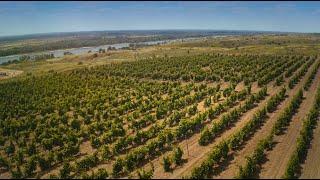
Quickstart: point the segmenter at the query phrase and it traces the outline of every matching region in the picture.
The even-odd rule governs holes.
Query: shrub
[[[151,164],[151,170],[147,171],[143,170],[145,169],[139,170],[138,169],[138,173],[137,171],[139,178],[140,179],[151,179],[153,175],[154,171],[154,167],[152,163]]]
[[[180,165],[182,162],[182,158],[183,152],[181,148],[179,147],[178,147],[174,149],[173,160],[173,161],[176,165]]]
[[[15,146],[12,142],[11,140],[8,146],[6,146],[5,150],[6,154],[10,155],[14,153],[15,151]]]
[[[169,172],[171,169],[171,161],[169,157],[165,156],[164,158],[163,156],[163,167],[165,172]]]
[[[122,171],[123,170],[124,162],[122,159],[118,158],[113,165],[112,174],[113,177],[118,177]]]
[[[60,169],[59,176],[60,178],[65,179],[70,178],[70,174],[72,170],[72,169],[69,162],[64,162],[63,165],[62,169]]]

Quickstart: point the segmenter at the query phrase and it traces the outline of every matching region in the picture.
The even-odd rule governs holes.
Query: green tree
[[[75,119],[74,118],[71,122],[71,126],[73,129],[80,130],[80,128],[81,124],[79,120]]]
[[[9,145],[6,147],[5,152],[9,155],[13,154],[15,151],[15,147],[12,141],[10,141]]]
[[[173,162],[177,165],[181,165],[182,161],[183,152],[181,148],[179,147],[178,147],[174,149],[173,160]]]
[[[9,168],[9,164],[8,160],[1,156],[0,157],[0,167],[5,167],[3,168],[8,169]]]
[[[112,174],[113,177],[118,177],[121,172],[122,172],[124,164],[124,161],[122,159],[118,158],[113,165]]]
[[[64,162],[62,169],[61,168],[59,174],[60,178],[65,179],[70,178],[70,174],[72,169],[71,170],[71,166],[69,162]]]
[[[24,176],[28,177],[29,176],[36,170],[37,162],[37,157],[34,155],[33,157],[32,155],[25,165],[24,170]]]
[[[28,155],[31,156],[37,153],[36,149],[36,145],[35,142],[31,142],[31,143],[28,147]]]
[[[171,161],[169,157],[165,156],[164,158],[163,156],[163,167],[165,172],[169,172],[171,169]]]
[[[154,169],[153,164],[150,165],[152,166],[151,170],[147,171],[143,170],[145,169],[139,170],[138,169],[138,173],[139,179],[151,179],[153,175],[154,171]]]
[[[105,169],[101,168],[100,167],[94,177],[94,179],[105,179],[109,176],[107,171]]]
[[[10,169],[11,177],[15,179],[21,179],[23,176],[21,169],[18,165],[17,168],[17,170],[12,169],[14,168]]]
[[[210,97],[206,99],[204,105],[206,106],[204,107],[209,107],[211,104],[211,97]]]

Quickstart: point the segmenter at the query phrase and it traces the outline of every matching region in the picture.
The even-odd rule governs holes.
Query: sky
[[[43,2],[33,1],[28,2],[0,1],[0,36],[17,35],[40,33],[84,31],[121,30],[181,29],[199,29],[222,30],[247,30],[270,31],[297,32],[320,32],[320,2],[293,1],[273,2],[269,1],[264,2],[218,1],[153,1],[138,1],[134,2],[126,1],[119,2],[113,1],[106,2],[100,1],[66,1],[68,2],[52,1]]]

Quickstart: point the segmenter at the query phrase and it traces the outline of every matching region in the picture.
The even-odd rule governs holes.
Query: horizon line
[[[181,29],[177,28],[175,29],[127,29],[109,30],[93,30],[75,31],[65,31],[57,32],[59,31],[51,32],[35,33],[27,34],[9,35],[0,35],[0,38],[25,36],[40,35],[46,35],[64,33],[76,33],[95,32],[107,32],[134,31],[184,31],[182,30],[189,31],[233,31],[252,32],[265,32],[284,33],[290,33],[309,34],[320,33],[320,32],[292,32],[284,31],[258,30],[246,30],[228,29]]]

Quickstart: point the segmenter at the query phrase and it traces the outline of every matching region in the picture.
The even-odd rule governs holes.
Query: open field
[[[13,78],[14,77],[19,75],[23,73],[23,71],[15,70],[6,69],[0,68],[0,80]]]
[[[293,177],[320,178],[319,161],[319,139],[320,129],[317,125],[320,109],[320,35],[255,35],[253,36],[233,36],[139,48],[135,50],[113,50],[102,53],[69,56],[40,61],[30,61],[0,66],[0,72],[8,72],[9,76],[0,80],[0,178],[191,178],[276,178]]]

